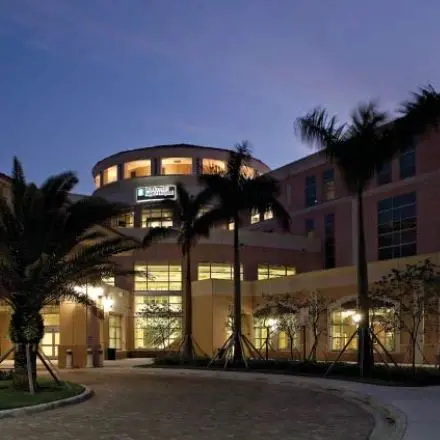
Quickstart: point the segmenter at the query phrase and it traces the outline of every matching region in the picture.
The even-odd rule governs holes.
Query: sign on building
[[[175,200],[177,195],[176,192],[176,185],[157,185],[153,186],[138,187],[136,190],[136,203],[151,202],[167,200]]]

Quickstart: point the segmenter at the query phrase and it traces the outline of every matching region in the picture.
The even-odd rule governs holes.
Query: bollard
[[[93,349],[89,347],[88,349],[87,347],[87,353],[86,368],[93,368]]]
[[[99,348],[98,351],[98,367],[103,367],[104,365],[104,352],[102,348]]]
[[[66,349],[66,369],[72,369],[73,367],[73,359],[72,350],[70,349]]]

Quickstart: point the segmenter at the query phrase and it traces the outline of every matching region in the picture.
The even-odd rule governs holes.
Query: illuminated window
[[[248,178],[252,178],[256,177],[256,173],[254,169],[251,167],[244,165],[242,167],[241,173],[244,177]]]
[[[342,350],[357,329],[357,324],[355,318],[357,311],[353,302],[350,302],[338,309],[333,311],[330,316],[330,324],[331,346],[331,350]],[[370,310],[370,323],[375,334],[384,347],[390,351],[395,351],[395,331],[394,318],[395,312],[394,307],[388,306],[383,307],[376,307]],[[355,335],[347,348],[350,350],[356,350],[358,337]]]
[[[59,326],[60,324],[60,317],[59,313],[43,313],[42,315],[44,326],[47,327]]]
[[[251,214],[251,224],[254,224],[259,222],[260,220],[260,215],[259,211],[254,209]]]
[[[96,188],[100,188],[101,186],[101,176],[99,173],[95,176],[94,181],[95,179],[95,186]]]
[[[133,228],[134,226],[134,214],[135,213],[132,212],[128,213],[124,213],[113,219],[111,223],[112,227],[117,228]]]
[[[192,158],[165,158],[161,160],[161,175],[192,175]]]
[[[226,171],[226,165],[225,161],[212,159],[203,159],[202,162],[202,174],[220,174]]]
[[[233,265],[228,263],[202,263],[198,265],[198,280],[211,279],[220,279],[233,280]],[[243,264],[240,267],[240,277],[243,281]]]
[[[181,291],[182,287],[182,271],[180,265],[135,265],[135,271],[140,273],[135,273],[135,291]]]
[[[254,346],[260,350],[265,350],[267,345],[270,351],[284,351],[290,349],[290,340],[286,332],[279,330],[276,326],[271,328],[268,324],[270,318],[255,318],[253,322]],[[293,347],[297,348],[299,344],[299,336],[296,331],[292,336]]]
[[[115,165],[104,170],[103,173],[103,185],[104,185],[117,181],[117,166]]]
[[[266,347],[266,342],[270,343],[271,342],[267,340],[269,332],[268,328],[264,325],[264,319],[254,319],[254,344],[257,349],[260,350]],[[270,345],[269,346],[270,349]]]
[[[273,218],[273,212],[270,208],[269,210],[267,210],[264,214],[263,218],[264,220],[268,220]]]
[[[147,209],[142,210],[142,218],[141,223],[143,228],[166,227],[172,227],[173,225],[172,211],[170,210],[158,208],[153,208]]]
[[[119,315],[109,315],[109,348],[113,348],[117,350],[121,350],[122,346],[122,317]]]
[[[287,276],[294,275],[296,274],[296,270],[294,267],[282,266],[258,265],[258,280],[268,279]]]
[[[113,276],[109,277],[102,278],[102,282],[110,286],[115,286],[115,277]]]
[[[138,177],[143,177],[151,175],[151,160],[138,160],[130,162],[124,164],[124,179],[128,179]]]
[[[166,349],[172,347],[178,342],[182,335],[182,300],[181,296],[143,296],[137,295],[135,298],[135,349],[147,348],[152,349]]]
[[[235,229],[235,225],[234,221],[230,221],[229,223],[228,221],[227,228],[227,229],[231,231]]]

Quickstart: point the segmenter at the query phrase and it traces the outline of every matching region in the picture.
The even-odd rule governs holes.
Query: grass
[[[17,391],[12,388],[12,380],[0,380],[0,411],[3,410],[41,404],[50,402],[75,396],[84,391],[84,388],[80,385],[72,383],[67,383],[59,385],[47,378],[41,378],[37,380],[38,384],[38,390],[33,396],[29,392]]]
[[[392,366],[376,365],[367,377],[360,378],[357,364],[339,363],[334,365],[333,369],[327,378],[360,382],[380,385],[395,386],[419,386],[440,385],[440,370],[433,368],[417,368],[415,375],[410,368],[402,366],[397,368]],[[282,374],[294,376],[324,377],[325,374],[331,363],[327,362],[312,362],[277,360],[249,360],[249,369],[245,368],[244,364],[228,364],[228,370],[233,371],[250,371],[259,373]],[[209,359],[205,358],[200,358],[190,362],[183,362],[177,357],[169,357],[156,358],[154,364],[139,366],[145,368],[156,368],[160,367],[171,368],[181,368],[206,369]],[[211,368],[217,370],[223,370],[224,362],[216,362]]]

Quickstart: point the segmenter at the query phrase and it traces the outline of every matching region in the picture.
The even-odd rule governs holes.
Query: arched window
[[[330,348],[335,351],[342,350],[357,329],[359,318],[355,300],[348,300],[331,309],[329,314],[330,340]],[[389,351],[396,351],[395,305],[387,301],[375,301],[370,310],[370,325],[377,338],[384,347]],[[355,335],[349,345],[348,350],[357,350],[358,337]],[[380,344],[376,341],[373,342],[380,350]]]

